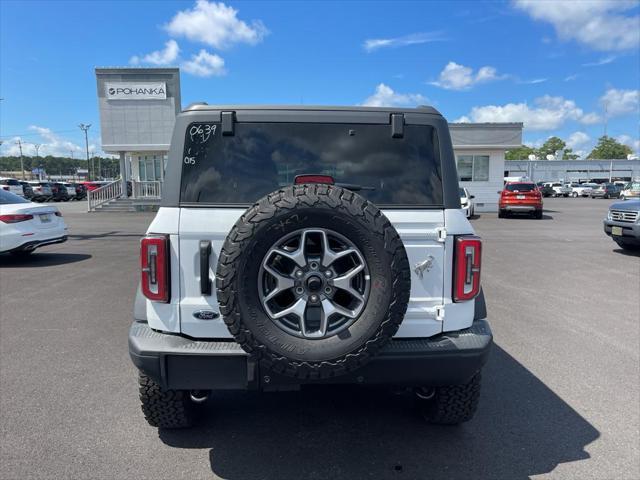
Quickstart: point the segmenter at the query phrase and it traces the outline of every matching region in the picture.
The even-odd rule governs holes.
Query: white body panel
[[[451,297],[453,250],[453,235],[475,233],[462,210],[388,210],[384,212],[398,232],[406,248],[411,270],[411,287],[410,300],[406,315],[395,337],[429,337],[439,333],[469,327],[473,321],[474,302],[453,303]],[[203,310],[219,312],[215,288],[209,296],[203,296],[200,291],[200,266],[199,243],[202,239],[211,241],[212,247],[209,269],[209,278],[214,282],[218,256],[227,235],[244,210],[240,208],[161,208],[147,232],[169,234],[171,243],[171,301],[167,304],[145,300],[147,317],[150,326],[154,329],[171,332],[179,332],[197,338],[233,338],[221,318],[206,320],[195,318],[194,313]],[[416,265],[430,259],[431,267],[423,272],[422,279],[415,269]],[[446,233],[442,239],[442,230]]]
[[[38,241],[45,241],[59,238],[68,234],[67,227],[62,217],[55,216],[58,209],[52,206],[45,206],[30,202],[28,203],[10,204],[0,205],[0,215],[17,214],[26,214],[33,215],[34,219],[13,223],[5,223],[0,221],[0,252],[8,251],[19,247],[27,243]]]

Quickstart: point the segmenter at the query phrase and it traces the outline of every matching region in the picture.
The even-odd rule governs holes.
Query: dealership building
[[[181,110],[180,73],[178,68],[95,68],[100,119],[102,148],[105,152],[118,155],[120,159],[120,171],[124,173],[121,179],[106,186],[91,196],[89,206],[90,210],[114,210],[119,211],[134,210],[157,206],[162,195],[165,168],[175,117]],[[507,150],[521,146],[523,125],[518,123],[449,124],[461,185],[467,188],[475,197],[477,211],[497,211],[498,192],[503,186],[505,155]]]

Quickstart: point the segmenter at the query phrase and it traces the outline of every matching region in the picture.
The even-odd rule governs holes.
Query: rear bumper
[[[532,204],[534,203],[526,204],[518,204],[512,203],[514,204],[500,204],[499,207],[500,210],[512,212],[531,212],[541,210],[543,208],[541,204]]]
[[[31,241],[22,244],[18,246],[7,250],[4,250],[1,252],[6,253],[24,251],[32,251],[42,246],[56,244],[66,242],[68,237],[66,235],[58,237]]]
[[[309,381],[280,376],[268,370],[261,371],[260,365],[247,355],[238,344],[232,341],[207,341],[195,340],[178,335],[160,333],[150,329],[146,322],[133,322],[129,334],[129,350],[132,361],[139,370],[152,378],[166,389],[225,389],[229,390],[273,388],[292,386],[307,383],[364,384],[428,386],[463,384],[482,368],[488,357],[492,343],[492,332],[486,319],[474,321],[470,328],[455,332],[448,332],[434,337],[421,339],[394,339],[374,358],[365,366],[354,372],[330,379]]]

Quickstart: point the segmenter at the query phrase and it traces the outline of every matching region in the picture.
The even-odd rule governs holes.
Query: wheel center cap
[[[313,275],[306,280],[306,285],[308,290],[314,292],[318,292],[321,288],[323,283],[322,279],[319,276]]]

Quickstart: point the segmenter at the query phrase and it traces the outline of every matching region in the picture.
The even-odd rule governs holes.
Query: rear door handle
[[[212,282],[209,277],[209,269],[211,250],[212,252],[211,242],[207,240],[202,240],[199,242],[200,262],[200,289],[202,295],[211,295]]]

